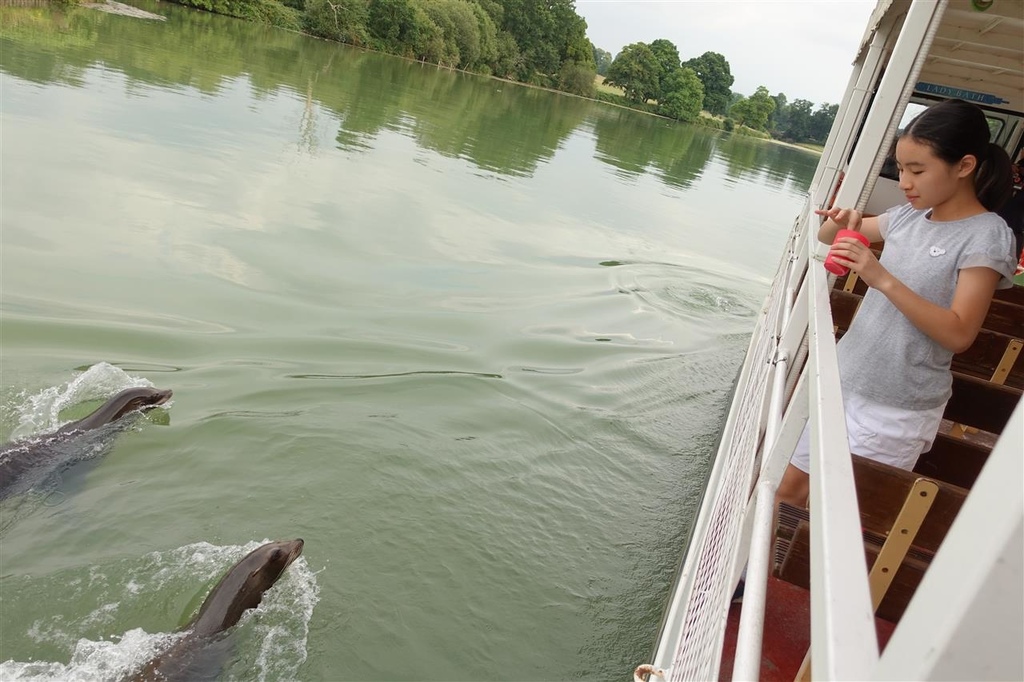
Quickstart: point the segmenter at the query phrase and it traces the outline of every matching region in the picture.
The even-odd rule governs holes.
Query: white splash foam
[[[119,368],[106,362],[101,362],[92,366],[65,384],[44,389],[34,395],[24,397],[21,403],[13,406],[18,415],[18,423],[11,435],[12,441],[55,430],[65,423],[60,420],[60,412],[67,408],[83,401],[105,399],[122,390],[134,387],[153,387],[152,383],[144,378],[131,376]]]
[[[66,665],[58,663],[6,661],[0,664],[0,679],[13,681],[54,682],[58,680],[69,682],[94,682],[121,678],[138,668],[182,635],[161,633],[149,634],[140,629],[127,631],[117,642],[80,639],[76,644],[70,662]]]
[[[314,574],[302,556],[288,568],[284,577],[274,588],[281,592],[272,599],[267,599],[258,610],[265,610],[269,617],[261,620],[254,628],[261,645],[255,661],[258,681],[294,679],[300,666],[306,661],[309,625],[315,605],[319,600],[319,587]]]
[[[98,625],[108,632],[130,625],[119,612],[130,613],[137,611],[138,603],[164,590],[180,589],[184,585],[211,583],[244,556],[269,540],[233,546],[218,546],[201,542],[162,552],[151,552],[140,559],[119,561],[112,565],[90,567],[87,581],[78,580],[70,595],[78,599],[87,592],[98,595],[100,605],[84,616],[59,614],[35,621],[27,633],[31,641],[56,647],[71,654],[69,663],[8,660],[0,664],[0,680],[44,682],[91,682],[122,678],[139,667],[183,634],[179,633],[147,633],[140,628],[130,629],[120,636],[97,640],[84,636],[88,631],[94,638]],[[236,628],[241,660],[234,663],[260,680],[296,679],[298,668],[306,661],[309,624],[320,594],[316,576],[301,555],[289,568],[256,610],[247,613]]]

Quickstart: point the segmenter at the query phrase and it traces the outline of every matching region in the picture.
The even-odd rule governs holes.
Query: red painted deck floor
[[[810,644],[810,591],[769,576],[762,650],[762,659],[760,679],[764,682],[791,682],[795,678]],[[742,603],[732,605],[727,622],[719,680],[731,680],[737,633]],[[884,648],[896,625],[876,618],[880,649]]]

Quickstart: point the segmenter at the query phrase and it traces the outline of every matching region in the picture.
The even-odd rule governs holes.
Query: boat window
[[[989,126],[990,134],[990,141],[996,141],[1000,139],[1003,128],[1005,124],[1004,120],[990,116],[987,116],[987,122]]]
[[[898,126],[896,136],[897,140],[907,125],[918,115],[930,106],[920,102],[910,101],[907,106]],[[894,141],[884,162],[880,173],[881,177],[899,181],[895,158],[895,141]],[[995,142],[1000,140],[1006,121],[996,116],[986,115],[986,119],[990,130],[990,140]]]
[[[912,101],[908,103],[897,129],[895,138],[898,139],[901,133],[914,118],[928,108],[928,105],[918,102]],[[880,176],[886,178],[899,181],[898,172],[895,157],[895,140],[894,140],[887,155],[880,172]]]
[[[911,101],[907,105],[906,109],[897,128],[897,137],[914,118],[928,108],[928,105],[918,102]]]

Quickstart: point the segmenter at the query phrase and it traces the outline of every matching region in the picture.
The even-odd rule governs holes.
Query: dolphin
[[[220,668],[219,663],[209,664],[204,649],[216,649],[220,635],[238,623],[244,612],[259,605],[265,592],[273,586],[288,566],[301,554],[304,543],[302,538],[288,541],[275,541],[264,544],[251,552],[231,568],[211,591],[194,617],[178,631],[185,634],[165,650],[149,661],[143,668],[127,678],[124,682],[167,682],[179,680],[190,682],[201,679],[215,679]],[[214,653],[226,655],[224,647]]]
[[[148,387],[136,387],[123,390],[111,398],[102,406],[84,418],[61,427],[53,435],[63,434],[94,429],[117,420],[129,413],[136,411],[146,411],[167,402],[173,396],[173,391],[169,389],[159,389]]]
[[[174,393],[169,389],[159,389],[147,387],[136,387],[121,391],[96,410],[82,419],[67,424],[51,433],[5,444],[0,449],[0,500],[30,488],[44,478],[83,458],[80,449],[67,444],[82,434],[112,423],[133,412],[149,410],[168,401]]]

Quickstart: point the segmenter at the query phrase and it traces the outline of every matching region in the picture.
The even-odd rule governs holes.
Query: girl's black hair
[[[950,164],[958,163],[965,155],[973,155],[978,161],[974,176],[974,187],[979,200],[988,211],[997,211],[1012,195],[1011,162],[1005,150],[990,141],[990,132],[986,117],[978,106],[962,100],[946,100],[932,106],[914,118],[904,130],[900,137],[909,137],[917,142],[929,145],[937,156]]]

